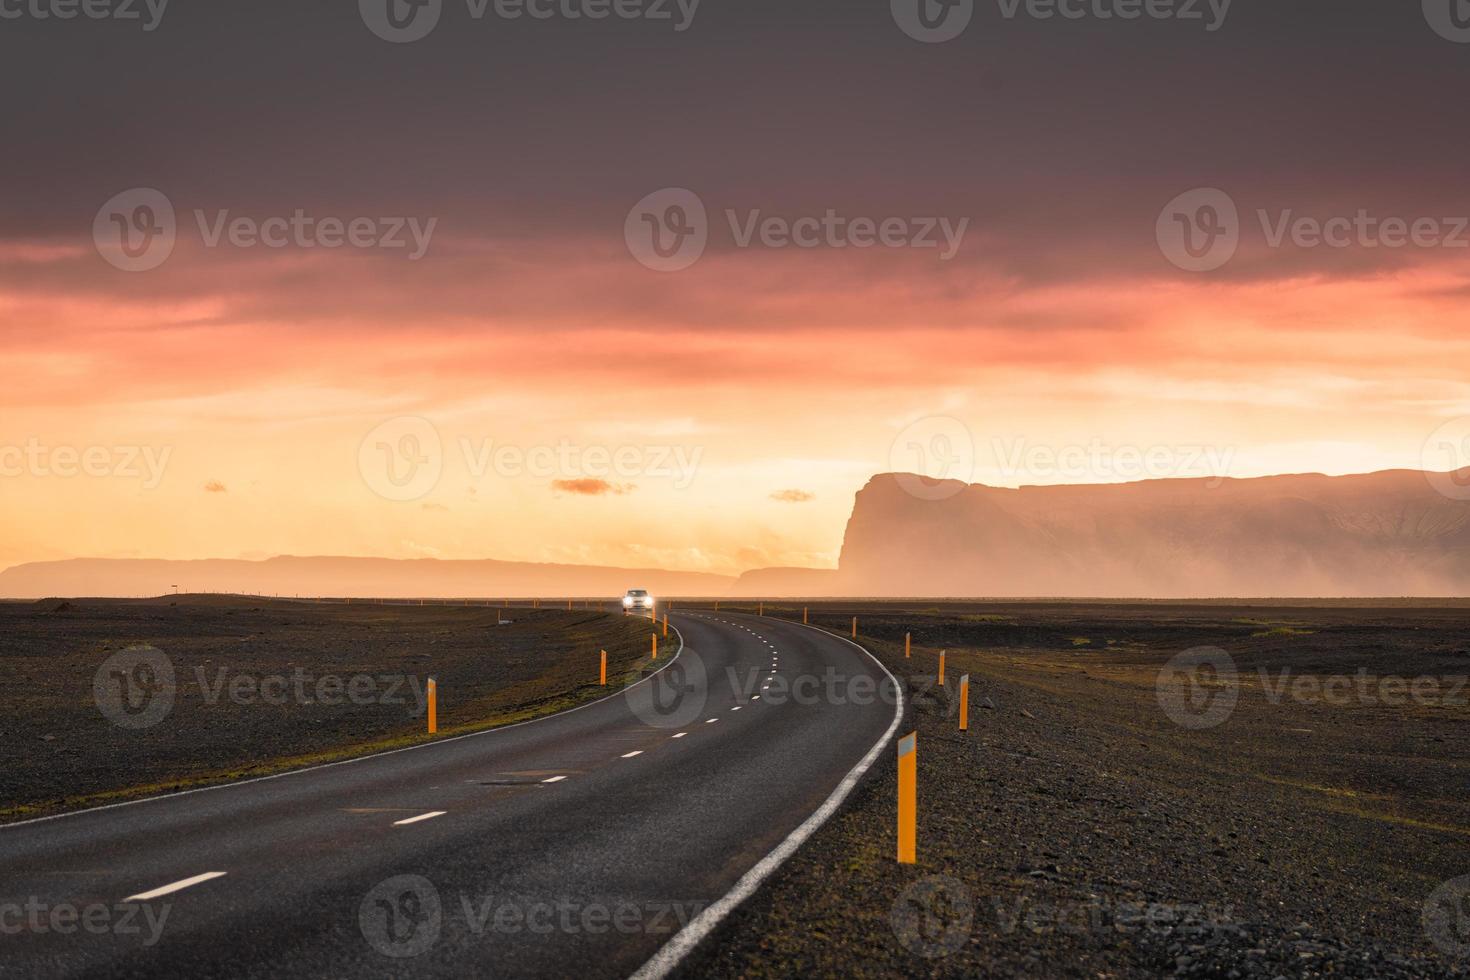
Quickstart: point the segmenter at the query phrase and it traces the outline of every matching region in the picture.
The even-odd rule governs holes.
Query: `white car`
[[[625,612],[645,610],[652,612],[655,606],[655,599],[645,589],[632,589],[627,592],[621,601]]]

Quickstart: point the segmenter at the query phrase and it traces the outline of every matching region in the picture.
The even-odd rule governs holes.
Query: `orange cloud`
[[[227,487],[222,483],[218,481],[210,481],[203,486],[206,493],[228,493]]]
[[[770,495],[771,499],[782,502],[793,503],[803,503],[813,500],[815,496],[813,493],[797,489],[788,489],[774,492]]]
[[[636,488],[630,484],[614,484],[602,479],[588,478],[554,480],[552,486],[554,490],[585,496],[620,495],[626,495]]]

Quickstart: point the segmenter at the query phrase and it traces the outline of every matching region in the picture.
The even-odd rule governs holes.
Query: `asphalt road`
[[[678,613],[664,651],[679,654],[657,674],[604,700],[539,721],[277,777],[0,827],[0,976],[446,976],[609,977],[655,975],[821,818],[897,728],[892,682],[880,666],[852,643],[800,625],[739,614]]]

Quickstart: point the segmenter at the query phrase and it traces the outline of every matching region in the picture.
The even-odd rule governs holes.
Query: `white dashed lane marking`
[[[431,819],[444,815],[448,811],[432,811],[408,818],[392,822],[394,826],[404,826]]]
[[[226,872],[216,871],[201,874],[128,897],[123,901],[130,902],[147,901],[177,892],[202,882],[225,876]]]

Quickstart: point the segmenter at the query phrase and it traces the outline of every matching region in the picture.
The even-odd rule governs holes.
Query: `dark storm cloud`
[[[947,215],[971,217],[973,238],[962,257],[1035,281],[1160,272],[1153,220],[1173,195],[1203,185],[1229,190],[1252,228],[1257,208],[1331,215],[1362,208],[1408,217],[1468,212],[1463,169],[1467,139],[1455,107],[1470,78],[1470,47],[1438,36],[1417,3],[1236,0],[1217,29],[1181,19],[1099,19],[1095,7],[1128,0],[1087,0],[1082,19],[1007,17],[1010,1],[978,2],[968,30],[944,44],[919,44],[900,31],[887,3],[702,0],[692,12],[669,0],[670,19],[473,18],[466,0],[447,0],[435,30],[417,42],[393,45],[373,35],[353,2],[172,2],[154,30],[107,19],[0,18],[0,77],[9,95],[0,110],[8,150],[0,235],[35,240],[84,235],[100,202],[128,186],[158,186],[179,206],[268,216],[302,208],[339,215],[416,214],[439,216],[444,238],[618,240],[628,207],[649,191],[670,185],[696,189],[720,223],[726,208],[770,214]],[[1247,253],[1222,274],[1237,277],[1376,268],[1400,256],[1326,250],[1255,263]],[[12,12],[49,0],[2,0]]]

